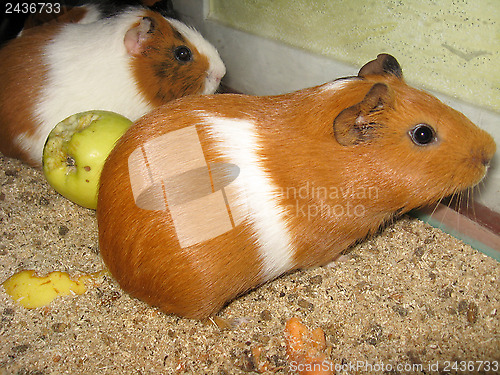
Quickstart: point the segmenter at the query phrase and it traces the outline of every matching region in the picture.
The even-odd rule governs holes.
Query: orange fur
[[[282,193],[275,196],[275,203],[284,213],[287,228],[293,235],[293,263],[288,270],[323,265],[335,259],[341,251],[375,231],[388,220],[397,215],[474,185],[484,176],[487,164],[495,152],[495,144],[490,136],[470,122],[466,117],[445,105],[430,95],[410,87],[398,76],[385,72],[347,80],[339,90],[328,89],[328,85],[310,88],[284,95],[268,97],[255,97],[229,94],[185,97],[163,106],[142,118],[124,135],[110,155],[103,169],[97,211],[101,255],[124,290],[168,312],[191,318],[201,318],[214,314],[227,302],[264,281],[259,275],[262,265],[258,255],[260,245],[249,220],[212,240],[182,249],[178,245],[171,218],[166,211],[143,211],[135,205],[129,181],[127,159],[134,149],[159,135],[196,124],[207,162],[226,161],[198,116],[200,112],[228,119],[243,119],[255,123],[259,141],[259,153],[263,168]],[[339,121],[358,123],[360,113],[372,129],[361,129],[370,135],[350,145],[340,145],[334,130]],[[418,123],[432,124],[437,134],[437,141],[427,146],[416,146],[407,133]],[[371,89],[378,83],[384,83],[383,96],[378,103],[383,103],[383,109],[360,109],[371,97]],[[308,217],[296,207],[324,209]],[[318,188],[317,192],[301,190],[305,187]]]
[[[138,87],[148,101],[157,106],[182,96],[201,92],[209,65],[207,57],[199,53],[194,45],[185,39],[179,32],[175,30],[169,22],[159,14],[152,11],[146,11],[145,15],[151,18],[155,24],[152,37],[144,44],[142,53],[134,57],[131,63]],[[189,47],[196,59],[185,63],[176,62],[172,50],[183,45]],[[164,40],[172,41],[169,45],[165,45]]]
[[[0,150],[4,155],[26,160],[27,156],[25,152],[14,140],[17,136],[24,133],[33,134],[37,129],[32,125],[38,122],[33,112],[36,103],[47,77],[47,68],[43,60],[43,51],[46,45],[57,32],[61,26],[60,24],[52,24],[44,27],[30,29],[23,37],[14,39],[0,49],[0,80],[1,84],[0,95],[0,128],[2,132],[0,139]],[[26,56],[29,56],[32,69],[25,69],[26,63]]]
[[[199,255],[196,247],[181,249],[177,241],[170,215],[165,211],[150,211],[138,209],[135,203],[129,181],[120,184],[120,194],[124,194],[123,207],[124,212],[135,212],[130,216],[124,216],[125,221],[115,219],[116,210],[103,207],[99,212],[101,223],[102,243],[103,255],[110,270],[125,291],[167,311],[183,316],[194,318],[202,318],[210,315],[221,309],[225,302],[248,289],[248,278],[253,284],[258,284],[259,261],[256,256],[256,249],[248,229],[240,226],[230,235],[223,235],[206,243],[212,250]],[[168,128],[164,126],[164,116],[162,112],[149,115],[148,121],[137,123],[137,136],[128,137],[120,143],[125,153],[118,157],[123,163],[106,163],[104,175],[128,178],[128,156],[137,146],[154,136],[185,126],[191,121],[189,114],[181,111],[176,111],[172,114],[173,126]],[[100,193],[100,200],[113,205],[116,201],[116,190],[103,187]],[[247,279],[236,279],[233,274],[224,272],[228,269],[238,269],[243,266],[247,271]],[[208,160],[216,161],[217,157],[205,140],[202,140]],[[193,287],[187,297],[185,289],[176,287],[180,280]],[[243,253],[235,242],[235,236],[248,245]],[[221,257],[219,252],[220,248],[227,248],[227,256]],[[130,244],[130,248],[124,249],[122,244]],[[126,269],[133,270],[132,278]],[[132,230],[122,230],[124,225]],[[112,249],[123,249],[124,251],[112,251]],[[148,248],[147,253],[140,250]]]

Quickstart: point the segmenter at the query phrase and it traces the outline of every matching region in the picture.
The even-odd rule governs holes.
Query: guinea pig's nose
[[[208,78],[217,82],[220,82],[225,75],[226,74],[226,70],[225,66],[221,66],[223,67],[216,67],[211,69],[206,73]]]
[[[483,150],[478,152],[472,157],[473,162],[476,162],[481,164],[485,167],[487,167],[489,166],[494,154],[492,153],[487,152]]]
[[[493,139],[490,135],[486,133],[487,136],[485,141],[483,142],[483,146],[478,149],[476,149],[472,156],[473,161],[480,163],[484,166],[488,167],[495,154],[496,150],[496,145]]]
[[[211,73],[213,74],[207,74],[208,79],[215,81],[217,83],[221,82],[223,75],[215,73]]]

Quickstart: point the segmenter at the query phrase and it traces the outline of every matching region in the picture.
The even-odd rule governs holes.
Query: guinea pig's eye
[[[180,62],[187,62],[192,60],[192,53],[190,49],[188,47],[184,46],[178,46],[174,51],[174,55],[176,59]]]
[[[412,140],[416,145],[421,146],[425,146],[435,141],[436,138],[434,129],[429,125],[423,123],[417,125],[411,130],[410,130],[409,134]]]

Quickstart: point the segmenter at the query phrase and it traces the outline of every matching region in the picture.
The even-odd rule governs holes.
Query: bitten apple
[[[56,191],[68,199],[84,207],[95,209],[97,204],[97,196],[100,176],[105,160],[119,139],[132,124],[130,120],[118,114],[107,111],[94,110],[76,114],[69,117],[57,124],[48,136],[43,153],[43,171],[48,182]]]

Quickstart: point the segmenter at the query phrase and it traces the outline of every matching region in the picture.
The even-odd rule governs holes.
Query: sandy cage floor
[[[388,373],[470,373],[479,371],[446,371],[449,361],[500,361],[500,323],[498,317],[500,267],[498,263],[457,240],[415,219],[403,218],[375,237],[359,245],[332,266],[295,273],[266,284],[228,305],[219,315],[233,324],[231,328],[221,329],[211,324],[168,316],[123,293],[111,277],[101,276],[97,285],[80,296],[66,297],[56,300],[47,307],[29,310],[17,305],[0,286],[0,374],[232,374],[256,372],[253,350],[262,348],[261,361],[267,362],[270,372],[289,373],[292,369],[286,358],[283,330],[286,320],[298,315],[310,328],[320,327],[325,331],[328,347],[327,353],[332,362],[343,369],[339,374]],[[98,271],[104,267],[98,253],[97,228],[94,212],[77,206],[61,197],[48,186],[41,172],[0,156],[0,282],[21,270],[32,269],[42,274],[54,271],[65,271],[75,276]]]

